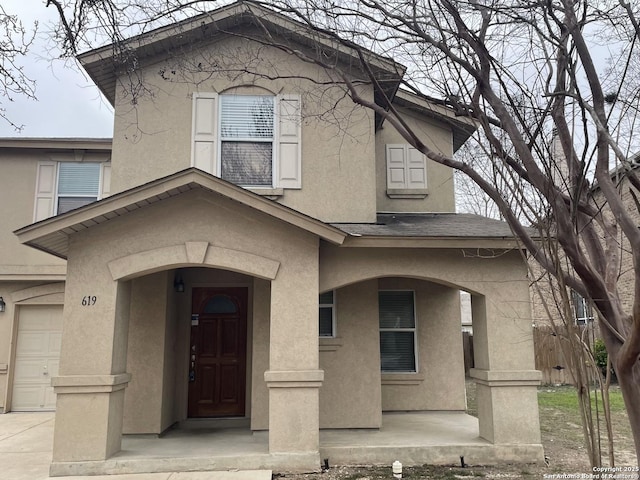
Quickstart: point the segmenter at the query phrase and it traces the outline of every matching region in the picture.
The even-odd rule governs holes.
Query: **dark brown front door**
[[[247,288],[193,288],[192,304],[188,411],[188,417],[244,416],[245,411]]]

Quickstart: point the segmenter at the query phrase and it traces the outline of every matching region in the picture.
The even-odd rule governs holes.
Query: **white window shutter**
[[[110,192],[111,188],[110,186],[111,180],[111,163],[103,163],[101,166],[101,186],[99,194],[100,199],[110,196]]]
[[[217,117],[218,103],[218,95],[215,93],[193,93],[192,132],[192,166],[212,174],[216,174],[217,133],[218,127]]]
[[[301,100],[299,95],[283,95],[276,98],[277,104],[277,129],[278,135],[276,149],[277,161],[276,175],[277,175],[275,187],[297,189],[301,189]]]
[[[407,160],[407,169],[408,171],[406,188],[413,189],[427,189],[426,157],[420,151],[408,145]]]
[[[34,222],[36,222],[53,216],[55,210],[54,206],[56,179],[56,162],[48,161],[39,161],[37,167],[36,187],[34,211]]]
[[[387,189],[400,189],[407,188],[407,171],[406,164],[407,150],[405,144],[387,144],[386,147],[387,173]]]

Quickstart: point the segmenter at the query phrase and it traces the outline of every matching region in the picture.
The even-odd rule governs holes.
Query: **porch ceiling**
[[[230,183],[194,168],[190,168],[185,170],[131,189],[66,213],[27,226],[15,231],[21,243],[65,259],[68,254],[69,238],[73,234],[128,214],[134,211],[193,190],[201,190],[216,195],[223,196],[314,234],[334,244],[342,244],[347,234],[334,227]]]

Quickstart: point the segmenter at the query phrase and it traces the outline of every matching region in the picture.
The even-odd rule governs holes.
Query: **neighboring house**
[[[268,431],[268,443],[206,465],[213,468],[317,469],[326,454],[335,462],[376,462],[388,458],[406,458],[405,463],[457,462],[462,454],[469,463],[542,460],[538,411],[527,271],[518,247],[505,223],[472,215],[455,214],[452,170],[427,160],[370,111],[356,107],[329,83],[325,71],[284,52],[228,33],[252,30],[252,9],[272,33],[309,48],[310,33],[304,27],[261,7],[239,3],[135,38],[128,44],[149,95],[130,101],[130,79],[115,65],[110,46],[79,55],[81,63],[115,108],[114,140],[0,140],[0,190],[3,212],[0,291],[7,308],[0,316],[0,399],[6,411],[46,408],[56,408],[52,475],[98,473],[126,467],[129,471],[171,470],[177,463],[154,456],[133,466],[120,452],[124,434],[158,434],[197,417],[246,417],[248,431]],[[470,126],[446,109],[416,95],[398,91],[403,69],[393,61],[370,54],[379,83],[359,86],[368,99],[388,95],[405,118],[437,150],[450,155],[470,136]],[[444,440],[424,448],[385,445],[366,451],[351,444],[323,444],[320,429],[385,429],[386,412],[437,412],[449,411],[448,423],[460,418],[474,426],[470,437],[457,428],[447,428]],[[466,408],[459,291],[470,291],[472,302],[478,423],[463,414]],[[219,52],[266,75],[190,72],[189,80],[169,73]],[[343,48],[336,61],[357,64],[357,56]],[[336,52],[331,42],[322,39],[324,57]]]
[[[575,384],[573,362],[563,352],[559,343],[566,337],[568,330],[577,333],[585,344],[592,344],[594,340],[600,337],[597,313],[591,303],[576,292],[571,290],[567,291],[568,309],[565,313],[565,306],[559,294],[560,290],[556,281],[543,274],[541,267],[533,260],[530,265],[532,281],[531,293],[536,359],[536,368],[543,373],[543,383],[566,384]],[[623,307],[630,312],[633,306],[635,275],[631,250],[627,239],[623,236],[618,254],[620,258],[619,277],[617,287],[622,299]],[[611,170],[611,175],[615,180],[622,201],[630,215],[640,228],[640,213],[637,201],[640,197],[639,193],[631,184],[626,173],[627,166],[619,166]],[[601,207],[605,200],[596,183],[593,189],[593,201]],[[640,155],[634,155],[629,162],[629,166],[637,172]],[[559,139],[555,138],[552,152],[560,151]],[[561,168],[565,164],[560,156],[557,163]],[[567,328],[567,323],[576,328]]]

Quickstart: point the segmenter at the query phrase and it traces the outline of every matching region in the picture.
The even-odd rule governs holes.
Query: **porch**
[[[405,465],[436,464],[459,464],[461,455],[467,464],[481,464],[529,460],[533,462],[541,457],[541,445],[494,445],[478,436],[478,419],[462,412],[414,412],[410,413],[384,413],[381,429],[329,429],[320,431],[320,458],[329,460],[329,465],[357,465],[389,464],[398,459]],[[54,462],[51,466],[51,476],[146,473],[181,471],[232,470],[268,469],[278,471],[295,469],[295,454],[269,454],[268,432],[251,432],[246,424],[198,420],[185,422],[169,430],[160,437],[152,435],[123,435],[122,450],[107,460],[68,463]]]

